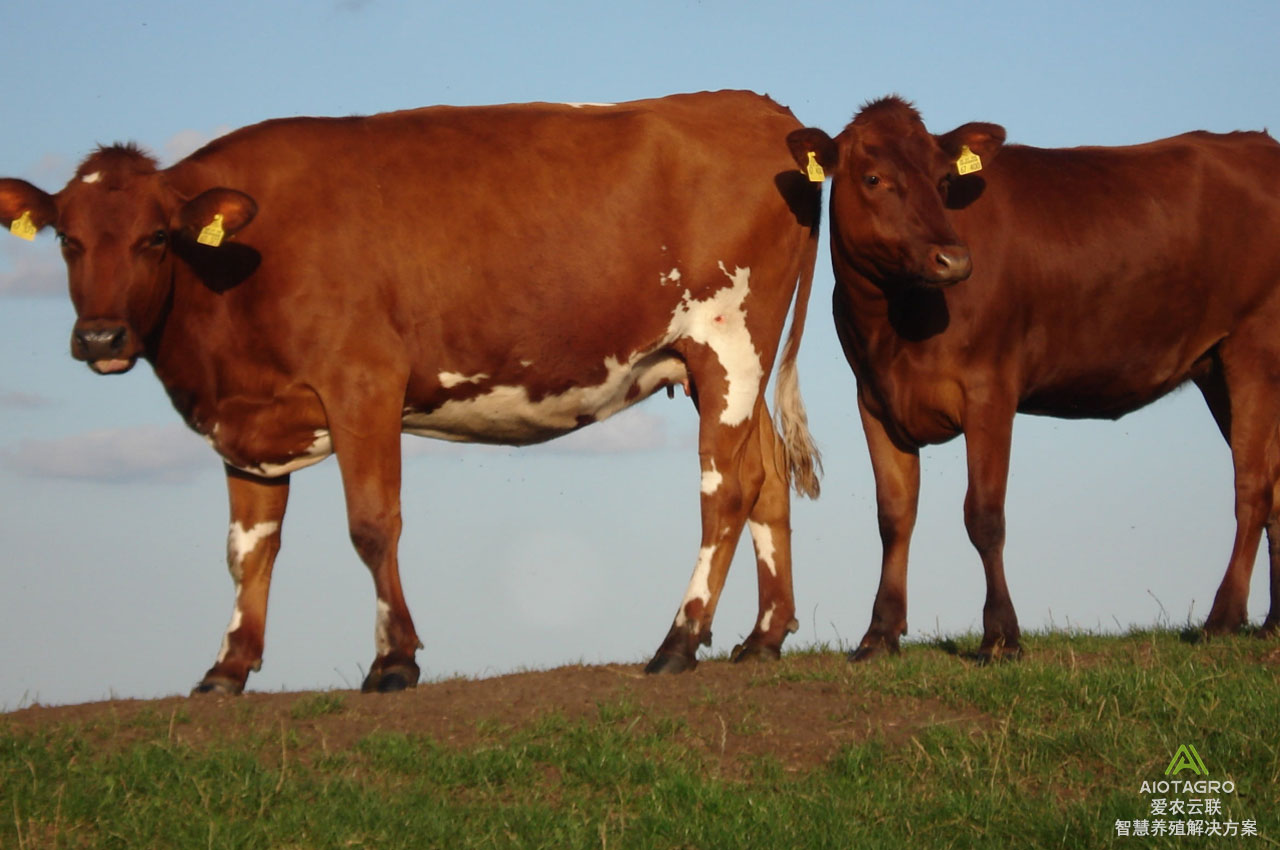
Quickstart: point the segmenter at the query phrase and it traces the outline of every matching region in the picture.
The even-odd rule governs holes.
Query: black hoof
[[[232,696],[242,694],[244,685],[224,679],[205,679],[192,689],[191,696],[214,695]]]
[[[362,685],[362,693],[390,693],[403,691],[416,686],[419,678],[419,670],[399,666],[380,670],[374,670],[369,673]]]
[[[730,660],[735,663],[754,662],[775,662],[781,659],[781,649],[761,645],[739,644],[734,647],[730,655]]]
[[[697,659],[677,654],[660,652],[645,666],[645,674],[670,674],[686,672],[697,667]]]

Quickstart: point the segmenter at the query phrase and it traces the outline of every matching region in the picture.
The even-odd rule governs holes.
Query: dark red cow
[[[907,550],[917,512],[920,447],[965,434],[970,481],[964,511],[967,531],[983,562],[987,585],[981,653],[986,657],[1019,652],[1019,629],[1004,577],[1005,499],[1012,425],[1016,411],[1068,418],[1118,418],[1193,380],[1200,387],[1232,451],[1235,466],[1237,531],[1232,556],[1204,629],[1212,633],[1233,632],[1245,624],[1250,573],[1264,525],[1271,542],[1272,606],[1262,631],[1269,635],[1280,623],[1280,295],[1280,145],[1264,133],[1193,133],[1133,147],[1048,149],[1003,144],[1006,131],[995,124],[969,123],[943,135],[931,135],[909,103],[893,96],[867,105],[837,138],[809,128],[788,137],[795,159],[803,165],[811,155],[834,176],[831,193],[834,312],[839,335],[857,380],[859,406],[874,469],[884,556],[871,624],[854,657],[896,648],[906,625]]]
[[[272,120],[228,134],[166,170],[133,146],[104,147],[87,158],[65,189],[52,196],[21,180],[0,180],[0,221],[22,235],[50,225],[61,243],[77,316],[71,354],[101,374],[127,372],[140,357],[150,361],[180,414],[225,459],[231,508],[228,555],[237,601],[221,650],[197,690],[238,692],[261,661],[268,589],[292,471],[337,454],[354,548],[374,576],[377,657],[364,683],[365,690],[395,690],[417,682],[419,640],[402,593],[397,562],[402,431],[445,439],[518,445],[544,441],[602,419],[664,388],[682,384],[700,411],[702,540],[692,581],[649,671],[679,671],[696,665],[741,529],[749,523],[758,556],[760,614],[738,657],[775,657],[795,624],[791,580],[788,480],[816,495],[813,455],[794,369],[816,252],[820,190],[792,168],[784,138],[800,125],[787,109],[750,92],[718,92],[611,105],[518,105],[472,108],[438,107],[365,117]],[[762,396],[793,299],[797,310],[777,380],[781,440]]]

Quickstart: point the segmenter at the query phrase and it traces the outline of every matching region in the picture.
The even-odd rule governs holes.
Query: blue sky
[[[749,88],[772,95],[809,124],[838,132],[862,102],[894,91],[912,99],[938,133],[971,119],[1002,122],[1012,141],[1048,146],[1135,143],[1191,129],[1258,129],[1280,125],[1280,4],[1259,2],[922,3],[587,2],[442,4],[363,0],[262,3],[219,4],[40,2],[5,7],[6,81],[0,88],[0,171],[57,191],[95,144],[134,139],[169,162],[229,129],[275,116],[359,114],[424,105],[532,101],[616,101],[698,89]],[[53,238],[43,233],[35,243],[0,241],[0,707],[186,693],[213,660],[232,607],[232,585],[225,568],[226,500],[218,458],[183,428],[146,365],[121,378],[97,377],[66,353],[73,315]],[[524,451],[406,441],[402,575],[425,648],[418,656],[426,676],[485,675],[570,662],[644,661],[665,634],[697,557],[699,476],[692,405],[660,395],[626,414],[561,441]],[[1229,454],[1194,389],[1112,424],[1020,418],[1015,428],[1005,563],[1023,626],[1104,629],[1204,618],[1227,561],[1234,527]],[[827,467],[822,500],[794,507],[796,587],[802,629],[792,642],[855,643],[867,625],[880,563],[873,488],[850,375],[832,331],[828,298],[833,283],[823,247],[801,362],[801,383]],[[264,669],[249,681],[258,690],[357,686],[373,654],[373,586],[347,541],[336,463],[296,473],[271,602]],[[983,571],[962,529],[963,441],[924,451],[922,507],[912,552],[909,613],[914,636],[979,629]],[[714,651],[726,650],[750,629],[755,607],[754,568],[744,547],[731,573],[715,626]],[[1266,565],[1260,560],[1249,610],[1255,621],[1266,614]]]

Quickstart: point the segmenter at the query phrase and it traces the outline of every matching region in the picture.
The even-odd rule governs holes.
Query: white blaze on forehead
[[[238,520],[229,526],[227,549],[228,564],[237,582],[239,582],[244,561],[263,539],[275,533],[280,527],[277,521],[260,522],[247,530]]]
[[[477,383],[490,377],[487,373],[480,373],[468,376],[457,372],[447,372],[443,371],[438,374],[438,379],[440,383],[444,388],[449,389],[464,383]]]
[[[772,575],[777,576],[775,557],[775,549],[772,532],[768,525],[748,520],[748,525],[759,560],[763,563]]]
[[[709,468],[703,470],[701,480],[701,492],[705,495],[713,495],[718,489],[723,480],[723,475],[718,471],[714,460],[712,460]]]
[[[738,267],[730,274],[722,262],[718,266],[733,284],[718,290],[705,300],[693,301],[688,289],[675,309],[669,326],[673,336],[687,338],[710,347],[726,372],[728,387],[720,422],[730,426],[742,424],[753,412],[764,373],[759,355],[746,324],[745,300],[749,292],[750,269]]]
[[[90,184],[98,182],[101,178],[101,172],[94,172],[83,176],[82,182]]]
[[[701,601],[704,606],[710,602],[709,578],[712,559],[716,550],[716,546],[707,546],[700,549],[699,558],[685,596],[677,613],[675,623],[677,627],[683,627],[688,620],[685,611],[688,604],[695,600]]]
[[[375,645],[379,657],[384,657],[391,651],[389,628],[391,605],[380,598],[377,602],[377,611],[375,629]]]

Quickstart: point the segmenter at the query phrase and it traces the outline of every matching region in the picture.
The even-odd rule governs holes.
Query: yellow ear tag
[[[225,231],[222,226],[223,220],[223,215],[219,213],[214,215],[212,222],[203,228],[197,238],[197,243],[213,247],[218,247],[222,242],[225,235]]]
[[[11,222],[10,231],[13,235],[28,241],[33,241],[38,230],[32,220],[30,211],[24,211],[19,217]]]
[[[808,155],[808,162],[806,168],[806,173],[810,181],[816,183],[822,183],[825,179],[825,173],[821,165],[817,162],[815,152],[809,150]]]
[[[981,158],[970,150],[968,146],[962,146],[960,155],[955,164],[959,175],[965,175],[982,170],[982,165]]]

